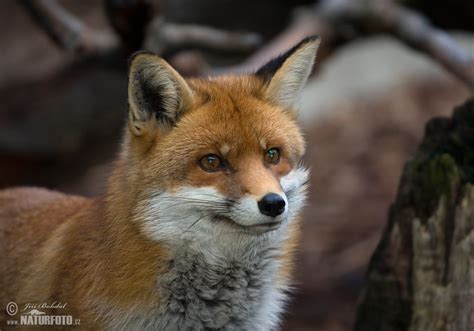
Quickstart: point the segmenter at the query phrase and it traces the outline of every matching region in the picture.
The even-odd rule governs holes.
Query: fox
[[[11,188],[0,191],[0,306],[0,329],[10,328],[6,321],[18,318],[32,307],[49,315],[73,316],[75,328],[86,330],[278,330],[293,287],[295,256],[301,230],[301,212],[306,200],[309,171],[303,164],[305,141],[297,119],[299,95],[312,71],[320,39],[313,35],[304,39],[288,51],[274,58],[253,73],[217,75],[204,78],[184,78],[158,55],[142,51],[134,54],[129,61],[128,78],[128,116],[117,158],[114,162],[103,195],[96,198],[79,197],[41,188]],[[68,329],[70,325],[42,325],[47,329]]]

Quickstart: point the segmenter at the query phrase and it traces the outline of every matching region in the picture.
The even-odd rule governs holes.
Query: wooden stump
[[[474,329],[474,98],[456,109],[451,119],[445,118],[436,118],[427,123],[424,139],[416,155],[406,164],[395,203],[391,207],[387,227],[369,265],[367,287],[359,307],[355,329],[366,331],[470,331]]]

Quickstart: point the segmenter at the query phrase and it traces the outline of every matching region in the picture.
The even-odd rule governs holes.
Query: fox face
[[[254,74],[185,80],[161,58],[149,53],[138,53],[131,60],[129,72],[129,121],[121,160],[123,172],[121,181],[133,201],[132,218],[147,236],[155,240],[173,241],[177,239],[236,235],[249,238],[281,231],[300,210],[304,200],[308,172],[300,164],[305,148],[302,134],[296,122],[295,102],[311,71],[319,42],[317,38],[308,38],[286,53],[266,64]]]

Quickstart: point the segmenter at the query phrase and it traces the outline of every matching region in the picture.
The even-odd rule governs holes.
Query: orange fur
[[[0,263],[2,270],[0,281],[0,328],[4,328],[7,317],[3,308],[12,300],[20,305],[29,302],[67,302],[67,307],[57,312],[80,318],[82,329],[102,329],[106,306],[121,311],[131,310],[144,315],[159,303],[160,295],[156,288],[156,280],[166,271],[170,258],[168,248],[161,243],[149,239],[137,221],[140,203],[146,195],[159,187],[171,192],[185,186],[199,187],[212,186],[226,197],[235,198],[247,194],[258,198],[269,192],[281,192],[279,180],[297,165],[304,151],[304,142],[292,112],[285,111],[267,97],[265,82],[253,75],[221,77],[207,80],[193,79],[186,81],[193,96],[187,95],[186,109],[174,128],[164,133],[153,121],[142,119],[136,126],[132,117],[124,136],[121,153],[117,160],[104,198],[87,199],[35,188],[0,190]],[[282,264],[277,279],[277,283],[288,284],[292,268],[292,254],[298,240],[299,228],[296,221],[291,224],[290,234],[283,248]],[[202,171],[195,161],[207,154],[222,154],[222,150],[232,169],[215,174]],[[280,164],[270,166],[262,162],[263,150],[277,145],[282,152]]]

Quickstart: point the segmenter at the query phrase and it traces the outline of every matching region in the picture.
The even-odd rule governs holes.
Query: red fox
[[[17,188],[0,191],[0,306],[0,329],[5,330],[9,320],[17,320],[32,304],[59,303],[63,306],[42,311],[49,315],[70,315],[84,330],[198,330],[211,329],[234,330],[269,330],[278,328],[291,284],[293,253],[299,234],[299,214],[304,201],[309,172],[300,164],[305,148],[302,134],[296,122],[295,110],[299,95],[311,72],[319,43],[318,37],[308,37],[252,74],[219,76],[206,79],[184,79],[159,56],[141,51],[130,59],[128,91],[129,113],[120,153],[115,163],[104,196],[96,199],[88,199],[36,188]],[[40,314],[42,306],[37,306],[36,314]]]

